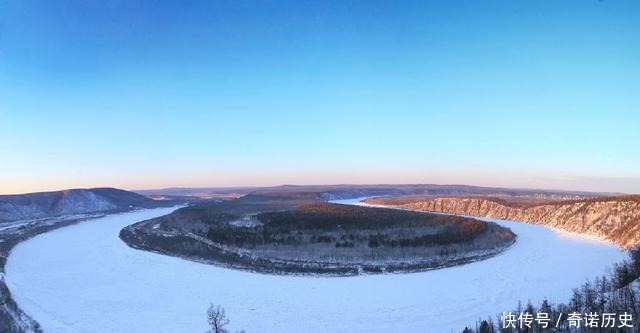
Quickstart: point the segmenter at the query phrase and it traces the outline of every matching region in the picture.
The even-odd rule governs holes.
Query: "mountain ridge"
[[[83,214],[101,212],[108,212],[138,208],[150,208],[167,205],[164,203],[136,193],[114,188],[102,187],[101,188],[71,189],[56,191],[9,195],[0,195],[0,221],[6,222],[11,221],[47,218],[66,215]]]

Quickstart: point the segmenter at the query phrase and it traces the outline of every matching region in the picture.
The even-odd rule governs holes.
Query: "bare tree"
[[[223,308],[218,305],[214,307],[211,303],[207,311],[207,317],[209,325],[211,329],[206,333],[229,333],[226,327],[229,323],[229,319],[226,317],[224,308]]]

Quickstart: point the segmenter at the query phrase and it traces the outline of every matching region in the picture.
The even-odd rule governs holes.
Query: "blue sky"
[[[12,1],[0,1],[0,194],[76,187],[111,186],[134,189],[176,186],[211,186],[342,183],[460,183],[497,186],[640,192],[640,20],[640,4],[635,1],[190,1]]]

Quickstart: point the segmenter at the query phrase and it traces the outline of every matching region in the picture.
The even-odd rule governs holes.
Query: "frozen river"
[[[120,229],[132,223],[170,213],[172,209],[163,208],[125,213],[92,220],[37,236],[18,245],[9,256],[6,268],[6,281],[15,299],[22,308],[42,325],[46,333],[157,332],[177,333],[184,332],[202,333],[206,331],[206,310],[210,302],[222,305],[230,318],[232,330],[246,329],[247,333],[393,332],[412,333],[461,331],[464,326],[473,324],[476,319],[513,309],[519,299],[537,301],[544,297],[558,301],[566,301],[574,287],[605,272],[606,268],[625,257],[624,252],[609,244],[535,225],[506,221],[498,221],[518,234],[518,241],[502,254],[486,260],[461,266],[420,273],[357,276],[353,277],[306,277],[263,275],[221,268],[129,248],[117,237]]]

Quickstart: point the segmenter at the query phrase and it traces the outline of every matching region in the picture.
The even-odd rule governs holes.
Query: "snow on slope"
[[[560,234],[544,227],[514,222],[497,221],[519,234],[518,242],[501,255],[476,263],[423,273],[378,275],[366,275],[354,277],[305,277],[265,275],[225,269],[129,248],[117,237],[120,228],[135,222],[169,213],[171,209],[164,208],[114,215],[67,227],[39,236],[18,245],[9,258],[6,271],[6,280],[18,304],[50,333],[92,332],[204,332],[206,328],[205,310],[210,302],[224,306],[234,329],[246,329],[248,333],[404,332],[457,332],[477,319],[512,309],[519,299],[536,301],[546,296],[553,300],[564,301],[568,299],[572,288],[604,272],[607,266],[624,258],[624,253],[613,246],[574,235]]]
[[[0,195],[0,222],[4,221],[29,220],[56,217],[66,215],[82,214],[120,210],[128,210],[132,207],[138,207],[149,208],[162,206],[162,204],[151,199],[135,193],[113,188],[94,188],[90,189],[74,189],[59,191],[33,193],[14,195]]]

